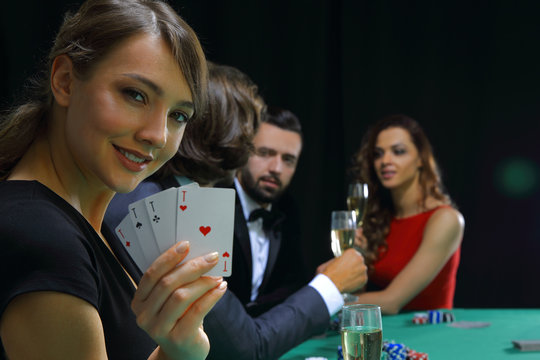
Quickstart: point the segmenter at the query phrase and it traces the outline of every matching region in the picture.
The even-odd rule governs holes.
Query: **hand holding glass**
[[[357,227],[362,227],[365,214],[367,207],[369,193],[368,189],[368,185],[364,183],[355,182],[350,184],[348,189],[347,204],[348,209],[356,212]]]
[[[382,348],[382,324],[380,307],[376,305],[354,304],[356,305],[345,305],[342,309],[341,329],[343,356],[343,360],[380,360]]]

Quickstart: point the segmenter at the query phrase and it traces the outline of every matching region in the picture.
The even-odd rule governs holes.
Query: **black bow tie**
[[[278,223],[283,219],[283,215],[278,212],[271,212],[263,208],[259,208],[252,211],[249,216],[248,221],[249,222],[255,221],[262,217],[263,221],[263,228],[265,232],[273,228]]]

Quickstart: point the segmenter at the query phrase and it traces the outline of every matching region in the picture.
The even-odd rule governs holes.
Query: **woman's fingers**
[[[205,308],[200,308],[199,301],[206,296],[208,292],[219,287],[223,282],[223,278],[209,277],[201,277],[196,280],[172,291],[158,312],[148,317],[149,321],[143,324],[144,328],[150,336],[157,340],[168,337],[171,331],[180,320],[187,314],[201,311],[205,313],[210,310]],[[192,329],[198,327],[200,323],[191,323],[183,325],[187,333]],[[151,310],[148,314],[152,314]]]
[[[189,242],[183,241],[169,249],[157,258],[146,271],[139,283],[138,288],[134,296],[133,302],[142,302],[147,298],[158,281],[166,274],[172,270],[187,256],[189,249]]]
[[[367,240],[363,234],[363,229],[360,227],[356,229],[355,236],[355,245],[357,248],[365,250],[367,247]]]
[[[182,337],[185,330],[196,326],[201,327],[204,318],[212,308],[221,298],[227,290],[227,281],[223,281],[217,286],[208,291],[195,302],[192,305],[189,309],[175,325],[173,332],[175,338]]]
[[[192,282],[198,279],[205,273],[218,263],[218,254],[215,252],[203,256],[192,259],[174,268],[168,273],[163,276],[155,285],[152,291],[147,298],[146,302],[152,305],[149,312],[156,314],[161,308],[167,299],[175,292],[180,292],[179,289]],[[214,282],[213,286],[218,285]]]

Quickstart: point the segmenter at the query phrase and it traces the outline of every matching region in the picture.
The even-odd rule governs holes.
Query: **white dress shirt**
[[[249,233],[252,256],[252,278],[251,301],[254,301],[257,297],[259,288],[263,279],[267,263],[269,251],[269,240],[263,229],[263,221],[261,217],[255,221],[248,222],[251,211],[262,207],[246,193],[235,177],[234,182],[237,193],[240,200]],[[344,303],[342,295],[331,280],[326,275],[318,274],[314,278],[308,285],[312,287],[320,294],[324,301],[328,310],[330,317],[340,310]],[[265,210],[271,211],[271,203]]]

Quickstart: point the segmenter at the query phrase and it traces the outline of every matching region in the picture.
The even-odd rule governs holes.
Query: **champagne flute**
[[[356,212],[357,227],[362,227],[364,218],[367,208],[368,198],[369,194],[368,185],[364,183],[355,182],[348,185],[350,186],[348,188],[347,205],[348,209]]]
[[[376,305],[362,304],[356,304],[352,305],[346,305],[342,307],[341,322],[342,348],[344,360],[380,360],[382,348],[382,324],[380,307]]]
[[[341,256],[344,251],[354,246],[356,226],[356,215],[355,211],[332,211],[331,218],[331,248],[335,257]],[[344,292],[343,296],[345,303],[355,301],[358,297]]]

